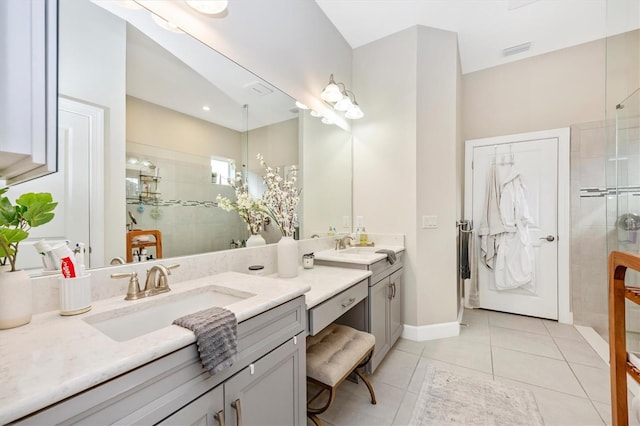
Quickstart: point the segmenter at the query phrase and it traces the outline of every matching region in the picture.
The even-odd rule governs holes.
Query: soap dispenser
[[[334,228],[330,226],[327,233],[328,236],[334,236],[335,234]]]
[[[364,227],[362,227],[362,229],[360,233],[360,237],[359,239],[360,245],[365,246],[369,245],[368,244],[368,236]]]

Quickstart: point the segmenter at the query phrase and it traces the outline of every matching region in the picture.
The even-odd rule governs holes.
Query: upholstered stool
[[[347,326],[335,324],[331,324],[315,336],[307,337],[306,348],[307,380],[321,387],[320,391],[308,400],[307,411],[308,417],[318,426],[322,424],[317,415],[327,410],[334,399],[337,388],[353,371],[363,380],[367,387],[371,396],[371,403],[376,404],[374,389],[369,381],[358,369],[366,365],[372,355],[375,343],[375,337],[371,334],[353,329]],[[323,406],[316,408],[311,406],[316,399],[326,391],[330,393],[328,399]]]

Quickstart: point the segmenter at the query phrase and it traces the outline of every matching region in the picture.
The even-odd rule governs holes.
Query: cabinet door
[[[371,372],[375,371],[378,365],[382,360],[390,348],[388,335],[389,297],[391,296],[389,276],[374,284],[369,290],[369,306],[370,328],[370,333],[374,335],[376,340],[373,358],[371,365]]]
[[[0,31],[3,41],[0,46],[0,112],[0,179],[11,185],[52,172],[56,170],[57,112],[57,0],[1,0],[0,5]]]
[[[304,333],[300,333],[297,337],[282,345],[259,360],[243,370],[225,383],[225,404],[226,424],[232,426],[240,424],[244,426],[263,426],[302,425],[306,423],[306,410],[305,405],[306,385],[305,342]]]
[[[403,325],[402,327],[401,306],[401,296],[403,276],[403,269],[400,269],[389,276],[390,282],[391,298],[389,300],[390,307],[389,320],[389,330],[390,339],[389,343],[391,347],[395,343],[402,333]]]
[[[223,384],[211,390],[165,419],[157,424],[162,425],[218,426],[225,426],[224,409]]]

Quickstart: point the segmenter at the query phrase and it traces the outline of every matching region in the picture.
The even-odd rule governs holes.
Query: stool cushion
[[[308,336],[306,342],[306,352],[307,376],[330,386],[334,386],[346,375],[356,368],[358,362],[375,346],[375,337],[371,334],[353,329],[347,326],[335,324],[331,324],[315,336]]]

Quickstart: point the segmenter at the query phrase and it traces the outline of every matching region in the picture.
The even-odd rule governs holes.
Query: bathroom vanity
[[[366,301],[355,307],[347,313],[346,323],[362,323],[363,329],[375,335],[376,341],[373,358],[368,367],[370,374],[375,370],[402,333],[401,299],[403,272],[403,257],[404,247],[384,247],[396,251],[396,260],[392,265],[385,254],[375,253],[379,248],[363,248],[355,247],[344,250],[327,250],[316,253],[315,258],[317,264],[370,271],[371,275],[367,278],[366,295]]]
[[[0,344],[7,375],[0,393],[0,423],[37,424],[195,424],[201,421],[205,424],[284,424],[301,425],[306,423],[305,396],[306,382],[305,347],[306,311],[304,294],[310,287],[299,283],[235,273],[224,273],[180,284],[169,293],[138,301],[106,300],[95,303],[92,312],[74,317],[59,317],[56,312],[36,316],[31,324],[4,332]],[[162,324],[155,330],[139,336],[126,335],[116,327],[99,329],[97,324],[122,318],[135,320],[140,312],[168,304],[172,292],[175,300],[191,297],[195,293],[200,299],[213,284],[216,292],[231,295],[227,309],[233,311],[238,319],[238,356],[232,366],[213,376],[201,367],[193,332],[180,327]]]

